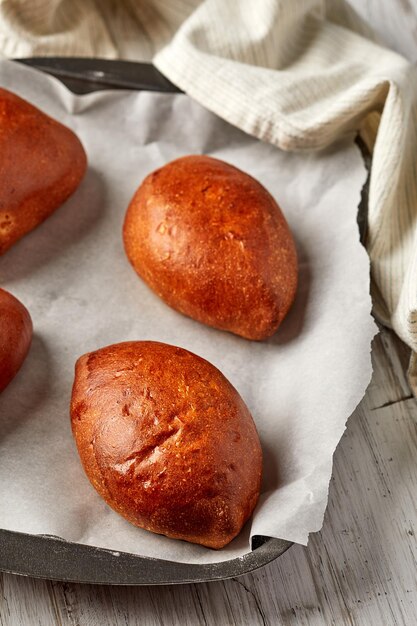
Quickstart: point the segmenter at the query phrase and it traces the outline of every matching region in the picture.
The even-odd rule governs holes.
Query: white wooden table
[[[389,331],[384,329],[374,342],[373,351],[374,376],[365,397],[349,421],[346,432],[336,452],[328,506],[323,529],[311,537],[307,548],[296,545],[276,561],[253,574],[223,582],[167,587],[118,588],[56,583],[0,574],[0,626],[65,625],[95,626],[156,625],[182,626],[204,624],[209,626],[244,625],[331,625],[390,626],[395,624],[413,626],[417,624],[417,403],[411,396],[405,375],[409,350]],[[372,25],[386,42],[413,61],[417,61],[417,0],[349,0],[360,15]]]

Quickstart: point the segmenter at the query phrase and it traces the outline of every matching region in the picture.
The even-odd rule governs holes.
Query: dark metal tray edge
[[[126,553],[66,541],[60,538],[46,535],[33,535],[0,529],[0,570],[10,573],[69,582],[120,585],[145,585],[178,584],[213,581],[236,577],[262,567],[284,553],[293,544],[278,539],[266,538],[263,544],[242,557],[216,563],[202,564],[181,563]]]

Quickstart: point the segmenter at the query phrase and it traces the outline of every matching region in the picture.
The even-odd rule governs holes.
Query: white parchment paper
[[[263,534],[306,544],[309,533],[321,528],[332,467],[332,456],[348,419],[363,395],[371,375],[370,344],[375,328],[370,316],[369,259],[359,242],[356,215],[366,171],[352,137],[320,154],[288,154],[248,136],[212,115],[186,96],[129,92],[103,92],[80,97],[72,95],[58,81],[12,62],[0,62],[0,85],[16,92],[76,131],[88,152],[89,170],[77,193],[47,221],[0,258],[0,284],[20,298],[31,311],[35,332],[31,351],[19,375],[0,397],[0,527],[29,533],[58,535],[68,540],[177,561],[210,562],[229,559],[249,551],[249,534]],[[83,474],[71,433],[68,411],[75,359],[82,354],[117,341],[151,339],[179,345],[211,361],[230,379],[246,401],[256,421],[264,452],[263,492],[253,520],[230,546],[218,552],[152,534],[128,524],[102,501]],[[234,164],[258,179],[278,200],[295,235],[300,261],[299,289],[295,305],[275,337],[259,344],[205,327],[168,308],[135,274],[124,255],[121,232],[125,209],[137,186],[148,173],[174,158],[191,153],[206,153]]]

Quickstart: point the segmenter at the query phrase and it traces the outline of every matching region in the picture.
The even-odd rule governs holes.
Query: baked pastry
[[[260,443],[252,417],[238,393],[217,368],[205,360],[181,348],[150,341],[138,341],[112,345],[83,356],[77,361],[71,404],[72,429],[84,469],[93,486],[109,505],[133,524],[157,533],[214,548],[222,548],[238,534],[256,505],[260,489],[262,458]]]
[[[207,156],[187,156],[171,162],[150,174],[139,187],[127,210],[123,232],[126,253],[135,270],[143,279],[165,302],[178,311],[210,326],[229,331],[249,339],[264,339],[275,332],[287,313],[294,299],[297,285],[297,258],[293,238],[282,212],[273,198],[259,182],[231,165]]]
[[[32,322],[29,313],[22,303],[7,291],[0,289],[0,392],[7,386],[14,377],[20,368],[28,352],[32,337]]]
[[[84,175],[86,168],[86,155],[78,137],[68,128],[54,120],[26,101],[10,92],[0,87],[0,255],[5,252],[24,235],[40,224],[52,213],[75,191]]]

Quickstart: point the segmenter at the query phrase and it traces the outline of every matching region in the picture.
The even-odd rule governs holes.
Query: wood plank
[[[63,624],[62,617],[58,608],[52,584],[48,581],[44,581],[9,575],[0,575],[0,626],[54,626]]]

